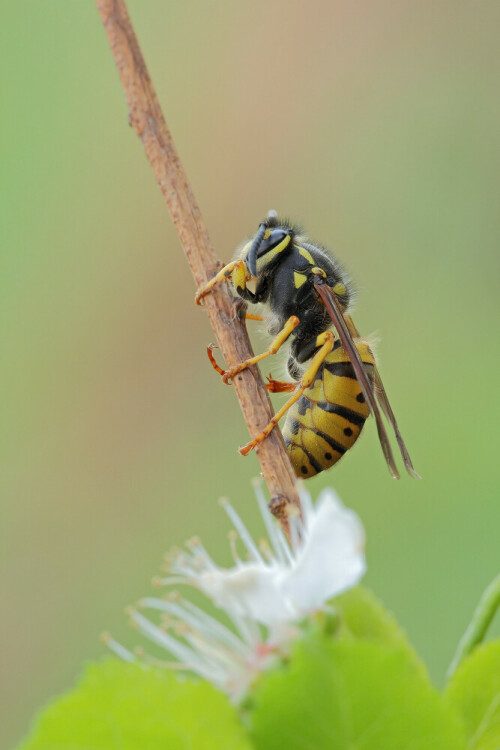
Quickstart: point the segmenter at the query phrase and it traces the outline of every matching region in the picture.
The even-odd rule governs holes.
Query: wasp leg
[[[268,377],[267,376],[268,383],[266,383],[266,387],[269,392],[277,393],[282,392],[289,392],[293,391],[297,388],[298,382],[291,382],[275,380],[270,373]]]
[[[223,376],[223,381],[227,384],[237,374],[249,367],[255,364],[263,359],[276,353],[292,332],[299,324],[299,318],[296,316],[291,316],[288,320],[283,328],[273,341],[267,351],[259,355],[253,357],[227,370]]]
[[[245,314],[245,319],[250,320],[259,321],[263,321],[266,319],[263,317],[258,315],[250,314],[246,313],[248,314]]]
[[[210,361],[213,367],[221,376],[225,375],[226,371],[221,368],[217,363],[212,352],[213,348],[217,348],[215,344],[210,344],[207,348],[207,354]]]
[[[334,334],[330,331],[325,331],[316,338],[316,346],[321,347],[314,356],[309,366],[304,373],[296,391],[289,399],[257,437],[246,445],[239,448],[239,451],[242,455],[246,455],[264,440],[271,432],[290,407],[300,398],[305,390],[311,386],[321,365],[325,359],[332,350],[334,345]]]
[[[195,296],[195,300],[196,304],[201,305],[201,299],[209,293],[210,293],[214,286],[219,283],[230,279],[232,274],[235,269],[243,264],[243,261],[239,260],[235,260],[227,265],[218,272],[205,286],[198,290]]]
[[[267,379],[269,381],[265,385],[268,391],[273,393],[294,391],[297,386],[297,383],[274,380],[270,374]],[[207,348],[207,354],[213,368],[223,377],[227,372],[221,368],[217,363],[212,352],[214,348],[217,348],[215,344],[210,344]]]

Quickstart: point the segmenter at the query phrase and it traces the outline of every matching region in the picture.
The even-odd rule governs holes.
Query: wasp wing
[[[394,459],[388,436],[385,428],[372,385],[367,375],[353,340],[352,335],[345,320],[339,304],[334,294],[325,283],[323,278],[317,277],[313,282],[315,287],[330,315],[337,331],[341,342],[348,355],[365,400],[375,418],[380,443],[391,475],[396,479],[400,478]]]
[[[392,426],[406,470],[414,479],[423,479],[414,469],[409,453],[399,429],[396,419],[388,398],[377,367],[375,369],[375,394],[383,412]],[[344,318],[351,333],[360,338],[359,333],[350,315],[344,314]]]
[[[385,415],[393,428],[405,467],[409,475],[417,479],[421,479],[421,476],[415,471],[409,454],[399,429],[395,416],[393,412],[384,387],[379,373],[377,368],[375,368],[375,391],[379,402]]]
[[[378,368],[375,368],[375,376],[374,380],[375,390],[375,394],[380,405],[387,419],[393,427],[394,432],[401,454],[407,472],[414,478],[421,479],[420,475],[415,471],[407,449],[401,434],[394,414],[386,393]],[[344,318],[350,331],[354,336],[359,337],[359,333],[356,328],[350,315],[344,313]]]

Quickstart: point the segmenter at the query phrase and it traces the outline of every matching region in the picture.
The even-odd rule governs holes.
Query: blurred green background
[[[235,247],[272,207],[304,224],[312,237],[334,249],[360,288],[355,320],[362,333],[378,333],[382,376],[422,482],[390,480],[372,423],[358,446],[338,467],[307,484],[313,496],[330,483],[361,516],[367,531],[368,583],[401,620],[438,685],[482,589],[499,570],[498,311],[499,27],[500,5],[493,1],[263,2],[129,0],[129,8],[168,121],[221,259],[229,260]],[[122,608],[148,592],[164,551],[197,532],[220,562],[228,562],[227,522],[215,501],[228,495],[255,531],[260,528],[249,480],[259,472],[255,455],[244,459],[236,451],[247,435],[235,398],[208,366],[204,346],[214,338],[203,311],[193,305],[194,286],[169,217],[138,139],[128,126],[125,97],[93,2],[3,2],[0,7],[2,231],[1,442],[1,726],[6,748],[26,733],[35,710],[72,684],[83,662],[103,653],[98,637],[105,628],[129,645],[135,643]]]

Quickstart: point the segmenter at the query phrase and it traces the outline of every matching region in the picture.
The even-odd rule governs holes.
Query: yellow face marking
[[[344,296],[346,292],[346,288],[344,284],[343,284],[339,282],[333,287],[333,290],[335,294],[340,296]]]
[[[245,264],[241,263],[234,271],[232,277],[233,285],[236,291],[239,288],[243,290],[246,288],[247,270]]]
[[[290,236],[287,235],[276,247],[272,249],[265,253],[262,257],[257,259],[257,271],[259,272],[278,254],[286,248],[290,241]]]
[[[264,235],[263,239],[268,239],[270,236],[272,232],[272,230],[268,228],[265,232]]]
[[[302,247],[298,247],[299,253],[302,257],[306,258],[313,266],[315,265],[315,261],[310,252],[306,249]]]
[[[294,271],[294,285],[297,290],[299,288],[307,281],[307,277],[303,274]]]

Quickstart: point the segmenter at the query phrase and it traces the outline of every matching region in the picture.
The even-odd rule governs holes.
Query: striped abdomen
[[[357,440],[369,412],[348,356],[344,349],[337,340],[334,348],[322,364],[311,387],[305,390],[302,397],[289,409],[283,430],[286,446],[297,477],[308,478],[334,465]],[[369,378],[373,382],[375,360],[367,343],[356,342],[356,347]]]

